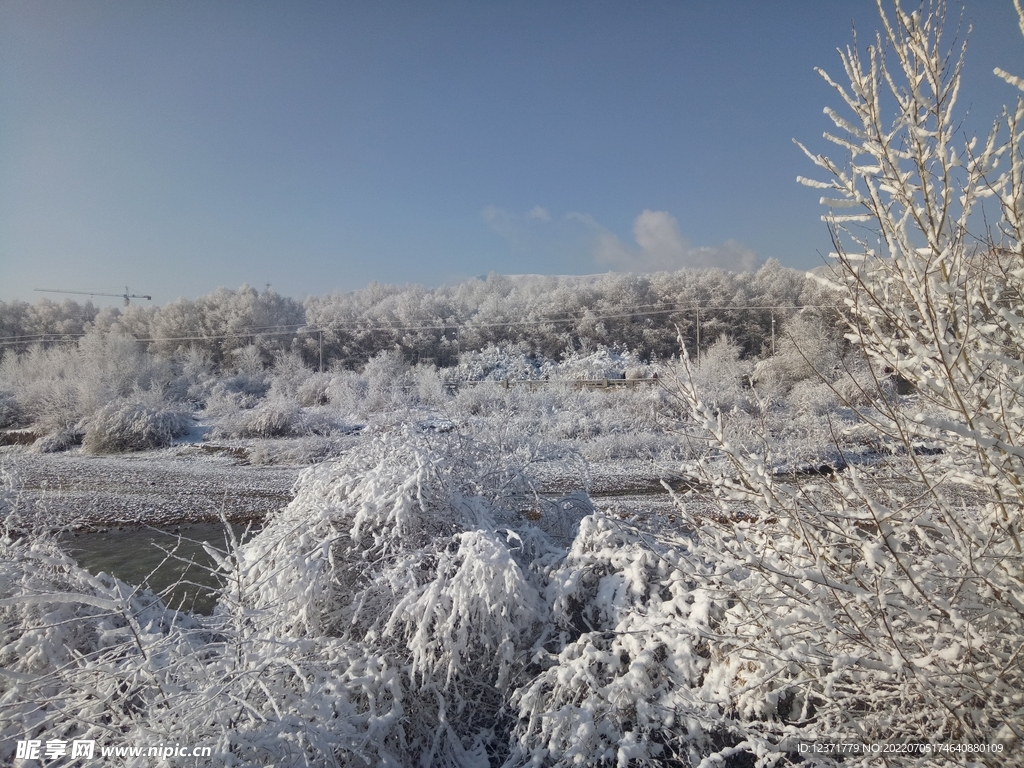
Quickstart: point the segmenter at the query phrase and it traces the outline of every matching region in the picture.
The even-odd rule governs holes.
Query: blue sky
[[[37,300],[34,287],[148,293],[159,303],[247,283],[296,297],[359,288],[371,281],[438,285],[489,272],[571,274],[713,265],[742,268],[773,257],[796,268],[814,267],[829,247],[815,192],[795,184],[795,176],[815,173],[791,139],[825,151],[823,106],[838,101],[813,68],[839,73],[836,47],[848,45],[855,22],[863,45],[878,25],[873,1],[740,2],[489,2],[239,2],[4,1],[0,3],[0,300]],[[1024,47],[1010,0],[965,0],[964,16],[973,26],[962,98],[975,131],[985,131],[1013,91],[990,74],[994,65],[1024,74]]]

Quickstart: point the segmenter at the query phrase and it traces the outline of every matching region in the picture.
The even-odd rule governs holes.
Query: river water
[[[68,535],[61,541],[66,550],[84,568],[95,574],[105,572],[133,586],[146,586],[163,596],[165,603],[171,607],[206,614],[211,613],[216,601],[216,591],[222,583],[212,559],[203,547],[203,542],[221,551],[226,550],[226,532],[223,524],[203,523],[165,530],[150,528],[116,530]],[[237,524],[232,527],[240,541],[245,537],[246,526]]]

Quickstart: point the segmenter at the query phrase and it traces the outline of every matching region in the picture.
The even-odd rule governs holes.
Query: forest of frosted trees
[[[231,369],[235,351],[255,344],[267,365],[280,350],[298,351],[310,367],[358,368],[383,350],[397,351],[410,363],[431,363],[441,367],[457,364],[459,353],[494,346],[522,345],[525,350],[551,359],[572,351],[591,351],[601,346],[633,350],[641,359],[665,359],[677,354],[679,334],[696,342],[698,322],[702,346],[728,334],[747,355],[762,355],[770,343],[773,307],[778,324],[802,306],[837,303],[835,299],[801,273],[770,261],[755,272],[737,274],[714,270],[692,270],[637,276],[612,273],[587,277],[491,276],[437,289],[373,284],[363,290],[310,297],[303,302],[246,286],[236,290],[221,289],[194,300],[179,299],[161,307],[97,308],[69,300],[0,303],[0,341],[6,350],[23,352],[35,343],[73,342],[85,334],[115,331],[141,340],[141,349],[168,359],[187,350],[202,351],[216,364]],[[822,312],[835,325],[835,312]]]

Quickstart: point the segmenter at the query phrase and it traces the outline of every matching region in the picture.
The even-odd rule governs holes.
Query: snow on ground
[[[146,526],[160,527],[218,521],[222,510],[231,522],[259,520],[286,505],[292,499],[292,488],[302,467],[293,465],[248,464],[248,455],[274,444],[280,452],[288,449],[288,440],[251,440],[219,444],[185,444],[171,448],[127,455],[95,456],[74,450],[58,454],[34,454],[22,448],[5,448],[0,456],[15,468],[20,490],[20,502],[63,528],[82,529]],[[672,504],[660,480],[673,475],[671,468],[648,460],[588,462],[585,467],[571,461],[545,461],[531,467],[540,484],[537,491],[551,496],[587,490],[602,506],[622,508],[633,515],[652,505],[670,508]]]
[[[89,455],[78,449],[52,454],[33,453],[23,446],[0,447],[0,461],[14,470],[21,508],[61,529],[94,530],[148,526],[161,528],[219,521],[222,513],[231,522],[261,521],[291,501],[294,484],[302,468],[319,458],[302,438],[201,441],[209,427],[202,424],[171,448],[116,455]],[[587,492],[597,506],[627,517],[672,520],[676,508],[663,483],[683,492],[679,464],[649,459],[584,460],[577,455],[550,456],[529,465],[537,493],[550,496]],[[903,459],[873,454],[853,457],[862,469],[870,468],[871,482],[888,484],[899,483],[908,468]],[[350,436],[333,442],[327,460],[379,437],[366,434]],[[715,502],[698,491],[687,496],[687,504],[713,513]],[[930,462],[936,459],[922,455],[917,461]]]
[[[8,449],[5,457],[13,467],[17,477],[20,506],[57,523],[59,528],[101,528],[146,525],[158,527],[219,520],[221,509],[232,522],[259,519],[287,504],[300,468],[292,466],[249,466],[240,464],[237,455],[211,453],[199,446],[114,456],[90,456],[77,450],[59,454],[36,454]]]

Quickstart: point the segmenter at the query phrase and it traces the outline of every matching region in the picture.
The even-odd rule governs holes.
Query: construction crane
[[[142,295],[130,294],[128,287],[126,285],[124,294],[87,291],[49,289],[33,289],[38,292],[47,292],[65,294],[74,294],[94,296],[117,296],[123,298],[125,307],[130,305],[130,298],[152,300],[152,297],[148,295]]]

